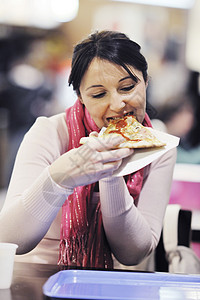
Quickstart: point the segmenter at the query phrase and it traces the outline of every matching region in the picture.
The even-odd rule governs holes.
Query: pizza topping
[[[130,124],[130,122],[127,118],[126,116],[123,118],[121,118],[117,120],[114,120],[117,122],[112,122],[111,120],[111,123],[115,124],[115,128],[117,129],[111,130],[110,129],[109,134],[114,133],[120,134],[127,140],[141,141],[140,140],[142,139],[135,138],[131,138],[126,135],[126,131],[124,134],[124,131],[121,129],[127,127],[128,123]]]
[[[128,125],[126,124],[125,119],[121,119],[123,120],[119,120],[116,124],[116,129],[120,129]]]

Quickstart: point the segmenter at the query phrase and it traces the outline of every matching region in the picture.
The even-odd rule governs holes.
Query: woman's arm
[[[121,141],[120,137],[113,140],[109,139],[101,142],[96,139],[92,139],[86,144],[74,149],[67,151],[68,143],[68,134],[66,124],[64,118],[59,115],[48,119],[49,118],[40,117],[34,125],[26,135],[19,149],[9,188],[4,206],[0,214],[0,241],[14,242],[19,244],[18,253],[22,254],[32,250],[40,241],[43,238],[69,194],[72,194],[74,187],[89,184],[95,182],[104,177],[111,176],[113,172],[122,163],[122,158],[128,156],[133,152],[129,149],[121,149],[111,150],[113,146]]]
[[[128,265],[136,265],[156,247],[159,240],[162,227],[165,210],[169,200],[174,165],[176,160],[176,149],[168,151],[168,152],[150,165],[148,176],[145,179],[140,195],[137,208],[134,204],[133,200],[129,193],[123,178],[121,177],[113,177],[109,179],[102,179],[100,182],[100,192],[101,206],[104,226],[107,238],[113,253],[118,260],[123,264]]]
[[[49,174],[49,165],[60,156],[67,141],[67,129],[64,133],[61,141],[58,128],[64,128],[64,118],[59,116],[50,119],[43,117],[38,118],[33,126],[25,136],[19,149],[16,159],[6,199],[0,215],[0,241],[7,242],[13,242],[19,245],[18,252],[20,254],[25,253],[33,249],[39,242],[43,238],[57,214],[60,208],[69,194],[73,192],[73,188],[68,190],[57,185],[51,178]]]

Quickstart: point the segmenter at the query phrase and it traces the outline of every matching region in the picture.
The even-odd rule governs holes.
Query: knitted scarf
[[[95,183],[84,186],[79,186],[74,189],[74,193],[69,196],[63,205],[62,212],[60,246],[59,257],[58,264],[63,265],[102,268],[107,268],[112,269],[113,265],[111,253],[105,234],[102,222],[102,218],[99,200],[95,210],[91,210],[92,205],[91,204]],[[87,154],[82,152],[79,142],[80,138],[88,135],[93,131],[99,132],[100,130],[94,122],[85,107],[77,100],[74,105],[66,110],[66,119],[69,135],[69,143],[68,150],[80,147],[80,151],[77,151],[77,155],[81,155],[83,159],[88,160]],[[135,201],[139,196],[143,181],[143,168],[135,173],[125,176],[125,178],[129,192]],[[146,113],[143,124],[146,126],[151,126],[150,119]]]

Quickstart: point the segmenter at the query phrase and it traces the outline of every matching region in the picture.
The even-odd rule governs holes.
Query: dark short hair
[[[73,84],[73,88],[79,95],[79,90],[82,79],[92,60],[96,57],[110,62],[122,66],[132,77],[133,75],[127,66],[129,65],[133,67],[142,72],[145,83],[148,78],[147,71],[148,65],[146,60],[144,56],[140,52],[141,47],[135,42],[128,38],[125,34],[115,31],[99,31],[93,33],[87,38],[82,41],[75,46],[72,58],[72,62],[71,71],[69,78],[69,85]]]

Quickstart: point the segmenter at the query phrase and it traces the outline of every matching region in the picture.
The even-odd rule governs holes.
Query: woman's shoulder
[[[26,134],[25,137],[26,140],[39,140],[50,144],[53,142],[55,147],[55,144],[59,144],[59,149],[60,147],[61,152],[66,151],[68,143],[68,132],[66,123],[65,118],[65,114],[64,112],[49,117],[43,116],[38,117],[35,122]]]
[[[64,112],[52,116],[46,117],[48,116],[42,116],[38,117],[32,127],[32,128],[41,127],[45,129],[49,129],[51,128],[57,131],[67,130],[67,127],[65,119],[65,114]]]

